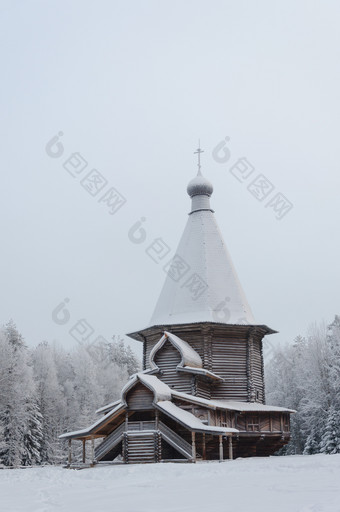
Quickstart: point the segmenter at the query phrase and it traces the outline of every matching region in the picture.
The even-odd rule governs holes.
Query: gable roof
[[[199,420],[199,418],[177,406],[172,402],[172,398],[203,406],[212,409],[232,410],[242,412],[288,412],[293,413],[297,411],[281,407],[271,406],[256,403],[216,400],[209,400],[184,393],[172,389],[155,376],[142,373],[138,373],[131,378],[122,390],[122,397],[120,401],[112,404],[113,408],[89,427],[81,430],[65,433],[58,437],[63,439],[72,438],[86,438],[99,432],[101,428],[118,418],[126,409],[127,405],[125,398],[128,391],[140,382],[150,389],[154,394],[154,406],[159,409],[162,410],[188,428],[194,430],[215,433],[238,432],[234,429],[217,427],[206,425]],[[101,409],[107,411],[110,404]]]
[[[128,392],[135,386],[137,382],[140,382],[153,392],[154,396],[154,401],[155,403],[161,400],[171,400],[171,389],[163,382],[155,376],[140,372],[134,375],[128,382],[124,387],[122,391],[122,401],[126,406],[126,396]]]

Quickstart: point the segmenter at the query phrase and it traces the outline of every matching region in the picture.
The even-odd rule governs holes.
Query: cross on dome
[[[200,148],[200,139],[199,141],[199,145],[197,149],[197,150],[193,153],[198,155],[198,175],[201,175],[201,164],[200,157],[201,153],[202,153],[205,151]]]
[[[210,197],[213,191],[213,187],[211,183],[202,175],[201,170],[201,153],[205,152],[200,148],[200,140],[199,142],[199,148],[193,153],[198,155],[198,171],[197,176],[190,181],[187,188],[187,191],[190,197],[196,196],[203,195]]]

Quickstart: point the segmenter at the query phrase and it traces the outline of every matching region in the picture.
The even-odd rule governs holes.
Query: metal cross
[[[200,148],[200,139],[199,141],[199,145],[198,149],[193,153],[198,155],[198,172],[200,175],[201,168],[201,164],[200,157],[201,153],[202,153],[205,151]]]

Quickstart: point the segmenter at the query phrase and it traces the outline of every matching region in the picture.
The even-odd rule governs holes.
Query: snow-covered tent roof
[[[215,219],[213,211],[210,207],[210,196],[213,190],[212,185],[200,174],[189,183],[188,192],[192,199],[192,208],[183,234],[176,252],[176,256],[167,271],[167,276],[149,325],[168,325],[209,321],[227,324],[256,324],[228,251]]]

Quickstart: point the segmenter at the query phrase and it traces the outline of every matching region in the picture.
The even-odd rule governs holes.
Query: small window
[[[259,431],[259,416],[255,414],[253,415],[249,415],[247,418],[247,430],[250,431]]]

